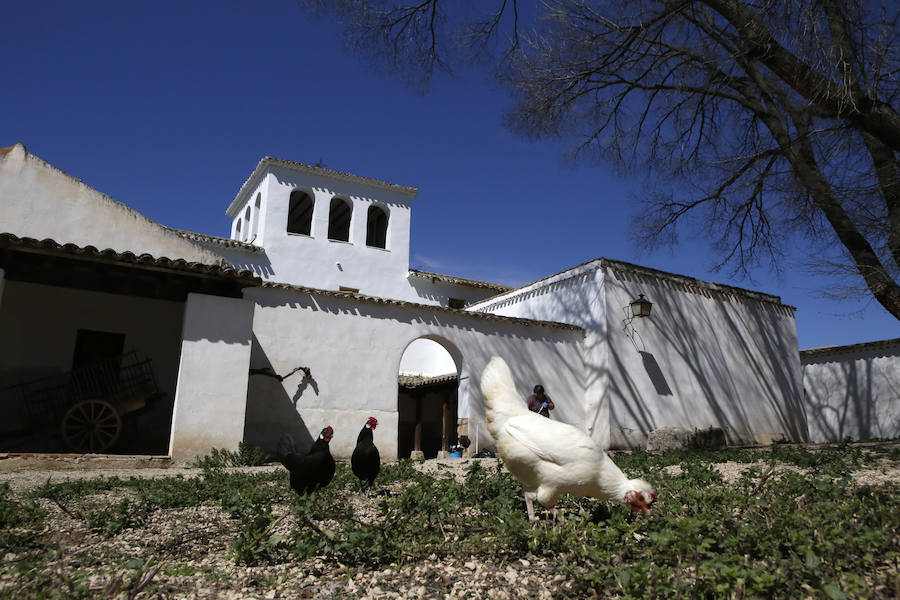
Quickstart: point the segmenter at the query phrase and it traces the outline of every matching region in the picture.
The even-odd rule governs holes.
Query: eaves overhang
[[[11,233],[0,233],[0,267],[4,272],[4,278],[9,280],[109,293],[134,295],[182,302],[189,292],[240,298],[244,288],[259,286],[263,280],[250,271],[233,268],[226,264],[209,264],[129,252],[118,252],[112,249],[101,250],[93,246],[84,246],[47,239],[21,238]]]

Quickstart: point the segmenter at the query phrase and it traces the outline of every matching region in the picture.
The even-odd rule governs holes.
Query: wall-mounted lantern
[[[649,317],[651,312],[652,304],[650,301],[645,298],[643,294],[639,294],[639,298],[630,303],[631,312],[633,317]]]
[[[643,348],[643,340],[640,338],[640,349],[635,338],[640,336],[632,323],[635,318],[640,318],[649,317],[651,312],[652,304],[643,294],[639,294],[639,298],[634,300],[629,304],[622,308],[626,316],[623,320],[623,328],[626,335],[632,342],[639,351]]]

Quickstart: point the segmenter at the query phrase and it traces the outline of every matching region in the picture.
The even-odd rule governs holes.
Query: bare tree
[[[607,158],[628,169],[650,173],[645,209],[636,221],[635,235],[648,246],[676,242],[680,230],[700,231],[711,238],[724,266],[744,275],[763,262],[777,268],[788,243],[803,238],[820,266],[849,272],[886,309],[900,320],[900,150],[898,4],[888,0],[638,0],[628,1],[546,0],[525,34],[520,19],[520,4],[499,0],[483,13],[454,4],[452,19],[441,0],[426,0],[414,5],[375,0],[337,3],[328,10],[344,19],[356,44],[397,72],[416,73],[415,81],[425,84],[436,69],[448,70],[457,61],[478,56],[503,34],[508,38],[497,61],[498,73],[517,99],[506,123],[527,137],[570,136],[578,153]],[[452,48],[478,49],[468,54]]]

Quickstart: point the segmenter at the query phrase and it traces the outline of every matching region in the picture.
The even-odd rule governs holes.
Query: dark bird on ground
[[[359,433],[356,446],[351,457],[351,465],[353,473],[362,481],[372,486],[376,477],[380,470],[380,457],[379,452],[373,441],[373,431],[377,425],[377,419],[370,416],[364,426]]]
[[[333,435],[333,430],[332,426],[326,426],[305,456],[292,452],[283,454],[279,453],[279,460],[290,473],[290,486],[301,496],[327,486],[333,479],[335,472],[335,462],[330,452],[329,443]]]

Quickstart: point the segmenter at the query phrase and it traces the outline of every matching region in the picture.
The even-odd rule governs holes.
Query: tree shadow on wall
[[[781,433],[790,439],[799,441],[807,438],[807,425],[799,386],[793,376],[791,358],[798,352],[778,325],[789,309],[777,304],[745,299],[740,296],[712,295],[707,301],[701,293],[695,300],[666,303],[647,325],[652,333],[647,341],[663,352],[663,361],[670,375],[673,368],[681,369],[678,379],[692,382],[697,387],[690,400],[697,411],[679,413],[677,417],[684,426],[718,426],[727,432],[730,444],[754,441],[757,434],[766,435]],[[646,434],[677,419],[643,396],[639,385],[627,376],[611,380],[613,402],[610,407],[611,430],[636,431]],[[654,357],[648,353],[640,352],[643,365],[656,393],[675,396]],[[628,375],[627,356],[613,348],[610,359],[614,371]],[[634,297],[644,284],[637,278],[621,277],[621,285],[627,296]],[[656,423],[653,415],[666,415],[664,422]],[[677,288],[674,284],[663,282],[656,285]],[[701,329],[715,325],[715,331]]]
[[[318,428],[314,427],[316,435],[311,434],[309,428],[297,410],[298,402],[307,390],[312,389],[317,396],[319,391],[318,385],[308,367],[299,366],[282,374],[276,371],[254,335],[252,340],[251,355],[251,362],[244,433],[245,444],[254,445],[273,455],[277,452],[279,440],[285,433],[292,438],[299,452],[304,453],[310,447],[318,433]],[[288,391],[295,385],[294,392]]]
[[[869,355],[846,357],[828,357],[818,360],[809,361],[804,364],[804,401],[810,424],[810,433],[813,441],[839,442],[848,437],[860,440],[876,438],[893,438],[900,434],[900,421],[897,417],[900,404],[900,372],[888,366],[879,369],[874,363],[875,357],[892,355],[874,352]],[[900,360],[900,352],[893,352],[894,360]],[[880,380],[880,387],[874,384]]]

